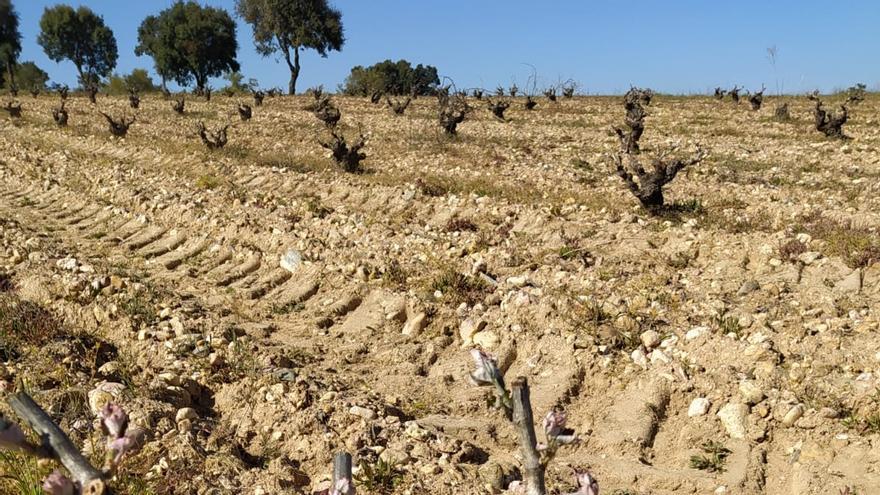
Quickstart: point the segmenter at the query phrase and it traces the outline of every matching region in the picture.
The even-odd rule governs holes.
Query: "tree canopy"
[[[329,5],[326,0],[236,0],[236,12],[253,27],[256,50],[265,57],[277,52],[283,55],[291,73],[289,84],[289,94],[295,94],[297,80],[300,73],[300,50],[305,49],[314,49],[324,58],[330,50],[340,51],[345,41],[341,13]]]
[[[6,73],[10,78],[10,85],[14,84],[14,69],[21,51],[21,36],[19,30],[19,18],[17,13],[11,3],[11,0],[0,0],[0,64],[4,65],[1,69],[5,69]],[[0,85],[4,79],[2,70],[0,73]]]
[[[81,6],[75,9],[67,5],[58,5],[45,9],[40,22],[41,32],[37,40],[49,58],[54,61],[69,60],[75,65],[79,75],[80,82],[84,87],[97,85],[100,78],[109,76],[115,67],[118,58],[117,43],[112,31],[106,26],[102,18],[87,7]]]
[[[49,75],[32,61],[28,61],[17,65],[14,72],[16,84],[22,89],[27,90],[31,90],[35,89],[42,90],[46,88],[46,84],[49,80]]]
[[[147,54],[153,58],[157,73],[164,79],[169,78],[182,85],[189,85],[194,81],[199,90],[206,89],[209,78],[231,71],[238,71],[240,67],[236,59],[237,45],[235,23],[226,11],[220,8],[204,7],[193,1],[179,1],[169,8],[162,11],[156,16],[147,16],[138,29],[138,45],[135,50],[136,55]]]
[[[432,94],[440,82],[436,67],[419,64],[414,68],[407,60],[400,60],[396,62],[386,60],[368,67],[356,66],[352,69],[343,86],[343,93],[350,95],[367,96],[377,92],[395,95],[413,94],[422,96]]]

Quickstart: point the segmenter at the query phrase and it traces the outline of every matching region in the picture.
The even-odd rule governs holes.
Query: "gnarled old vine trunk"
[[[624,106],[626,111],[625,124],[627,128],[626,130],[617,127],[613,127],[614,131],[618,135],[621,146],[621,151],[628,154],[640,154],[639,141],[644,131],[644,119],[647,114],[643,105],[649,105],[654,93],[650,90],[645,90],[637,88],[632,88],[624,95]]]
[[[615,156],[616,173],[625,183],[629,189],[646,209],[653,212],[659,210],[664,204],[663,187],[674,179],[679,172],[688,166],[700,162],[706,154],[699,148],[694,156],[687,160],[679,159],[668,161],[656,157],[647,171],[639,159],[640,152],[639,141],[644,131],[644,120],[646,113],[643,105],[649,105],[654,92],[647,89],[631,88],[624,97],[624,106],[626,110],[626,131],[617,127],[613,127],[620,141],[620,150]]]
[[[814,120],[816,129],[824,134],[828,137],[838,139],[850,139],[844,132],[842,128],[848,119],[848,110],[847,105],[851,101],[848,99],[845,103],[840,106],[840,112],[830,112],[825,109],[823,103],[819,98],[817,93],[814,93],[808,97],[815,102],[814,115]]]

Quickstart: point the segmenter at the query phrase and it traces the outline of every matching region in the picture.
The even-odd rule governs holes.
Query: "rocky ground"
[[[773,97],[758,111],[708,98],[657,97],[650,107],[642,147],[647,156],[689,154],[698,143],[711,153],[667,188],[668,211],[648,215],[613,172],[609,157],[618,147],[610,126],[624,119],[620,98],[589,97],[540,103],[531,113],[516,101],[500,123],[480,104],[451,140],[436,125],[436,100],[419,98],[401,117],[364,99],[335,98],[346,134],[367,133],[365,174],[341,173],[316,141],[326,131],[306,108],[311,97],[269,98],[249,122],[237,122],[236,98],[191,99],[181,117],[161,97],[146,97],[126,139],[111,137],[98,111],[132,114],[125,99],[72,97],[69,128],[57,129],[51,119],[55,96],[25,97],[22,119],[0,118],[0,357],[3,389],[24,386],[93,457],[95,409],[112,398],[151,434],[144,450],[127,461],[115,484],[121,493],[310,493],[327,485],[334,451],[354,453],[359,493],[497,494],[520,474],[515,430],[490,402],[491,391],[468,383],[472,347],[494,354],[507,377],[528,376],[537,419],[556,406],[564,409],[581,442],[561,450],[548,469],[550,493],[573,492],[572,468],[590,468],[606,494],[784,494],[875,493],[880,491],[880,318],[880,152],[879,99],[871,98],[852,109],[848,141],[828,140],[812,128],[811,101],[790,97],[793,121],[775,122]],[[211,152],[195,136],[199,120],[214,128],[233,121],[226,148]],[[0,469],[19,478],[40,478],[52,467],[5,455]]]

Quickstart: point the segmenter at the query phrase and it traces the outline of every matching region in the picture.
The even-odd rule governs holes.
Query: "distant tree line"
[[[135,54],[151,56],[163,90],[170,80],[184,87],[192,85],[199,91],[207,90],[209,78],[225,75],[230,83],[226,90],[236,93],[254,88],[251,80],[245,85],[236,56],[238,46],[235,22],[225,9],[201,5],[193,0],[178,0],[169,7],[144,19],[139,28]],[[74,7],[61,4],[45,9],[40,20],[40,32],[37,41],[51,61],[70,61],[76,69],[80,86],[84,88],[107,88],[114,93],[124,90],[147,91],[156,88],[144,70],[138,69],[125,77],[114,74],[119,54],[115,35],[101,17],[86,6]],[[281,53],[290,70],[289,92],[294,95],[301,68],[300,53],[311,48],[325,58],[329,51],[340,51],[345,42],[341,13],[330,6],[326,0],[236,0],[235,12],[253,27],[255,48],[263,57]],[[19,63],[21,48],[20,19],[11,0],[0,0],[0,86],[15,89],[44,88],[49,77],[31,62]]]

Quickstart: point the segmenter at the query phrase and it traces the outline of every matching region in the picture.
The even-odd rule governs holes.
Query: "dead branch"
[[[509,88],[509,93],[512,98],[516,97],[519,91],[519,89],[515,83]]]
[[[63,85],[58,88],[58,93],[61,98],[62,102],[68,99],[69,93],[69,89],[67,85]]]
[[[213,150],[223,148],[227,143],[227,130],[229,126],[228,124],[215,131],[210,131],[205,127],[204,123],[200,121],[197,125],[198,134],[204,144],[206,145],[209,150]]]
[[[370,96],[370,100],[372,104],[377,104],[381,102],[381,99],[384,93],[380,90],[376,90],[372,92]]]
[[[472,93],[473,97],[478,100],[482,100],[484,93],[485,92],[481,89],[474,89]]]
[[[532,96],[527,96],[526,102],[524,104],[525,109],[530,111],[534,109],[538,103],[533,100]]]
[[[258,107],[262,105],[265,97],[265,93],[261,91],[258,90],[253,93],[254,103],[254,105]]]
[[[714,91],[714,98],[718,100],[723,100],[724,97],[727,92],[723,89],[719,87],[716,87]]]
[[[41,91],[39,87],[35,86],[30,90],[32,97],[36,99],[39,95]]]
[[[557,91],[555,87],[551,87],[547,89],[543,92],[543,93],[546,98],[552,102],[556,102],[557,100]]]

